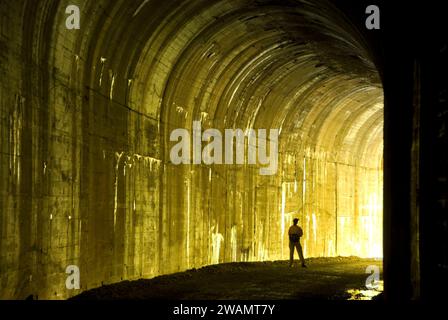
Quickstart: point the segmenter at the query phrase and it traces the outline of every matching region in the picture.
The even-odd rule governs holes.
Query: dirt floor
[[[352,257],[344,258],[338,257],[336,258],[315,258],[307,259],[308,268],[301,268],[297,261],[291,269],[286,261],[243,263],[232,263],[209,266],[180,273],[161,276],[151,279],[142,279],[134,281],[126,281],[86,291],[72,299],[92,300],[129,299],[165,299],[198,300],[228,299],[245,300],[266,299],[270,300],[285,299],[310,299],[329,300],[370,299],[366,296],[379,294],[373,290],[366,290],[365,285],[366,280],[369,275],[365,273],[368,265],[379,265],[382,275],[382,261]]]

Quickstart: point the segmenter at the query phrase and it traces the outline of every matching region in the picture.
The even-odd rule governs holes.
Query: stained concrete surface
[[[304,231],[303,248],[305,256],[345,256],[376,257],[382,255],[383,141],[383,90],[374,55],[363,35],[332,2],[324,0],[303,1],[191,0],[149,1],[141,10],[139,1],[1,0],[0,8],[0,299],[23,299],[31,295],[44,299],[66,299],[75,293],[66,288],[67,266],[76,265],[81,271],[81,291],[121,281],[153,277],[218,263],[288,259],[287,228],[297,216]],[[271,176],[259,175],[259,165],[174,165],[169,156],[173,144],[169,138],[172,131],[180,128],[191,131],[193,122],[201,120],[203,129],[280,129],[278,172]],[[81,30],[66,30],[66,6],[79,4],[81,15]]]
[[[294,267],[289,267],[289,261],[283,261],[244,263],[231,263],[208,266],[200,269],[194,269],[184,272],[161,276],[151,279],[142,279],[134,281],[126,281],[86,291],[71,299],[76,300],[144,299],[183,299],[187,300],[218,299],[232,300],[261,299],[304,299],[335,300],[362,299],[362,293],[365,289],[365,283],[368,276],[365,272],[367,267],[371,265],[377,265],[382,272],[382,261],[373,259],[363,259],[355,257],[338,257],[334,258],[315,258],[307,259],[308,268],[301,268],[296,260]]]

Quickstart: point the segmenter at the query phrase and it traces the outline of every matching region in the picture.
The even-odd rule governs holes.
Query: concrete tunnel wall
[[[77,294],[80,290],[66,290],[66,266],[78,265],[81,273],[81,290],[127,279],[147,278],[215,263],[288,259],[287,229],[293,217],[298,217],[305,233],[302,243],[306,257],[319,256],[354,255],[365,257],[382,256],[382,207],[383,93],[374,59],[361,33],[332,5],[324,1],[201,1],[86,1],[19,0],[0,2],[1,145],[0,180],[0,298],[24,298],[33,293],[41,299],[61,299]],[[177,128],[192,129],[193,121],[201,121],[203,128],[280,129],[279,164],[276,175],[260,176],[258,165],[175,165],[170,162],[170,133]],[[65,7],[76,3],[81,9],[81,30],[66,30]]]

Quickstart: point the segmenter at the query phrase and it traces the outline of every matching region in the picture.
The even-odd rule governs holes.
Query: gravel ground
[[[382,275],[382,260],[364,259],[353,257],[337,257],[335,258],[313,258],[307,259],[308,268],[301,268],[298,263],[290,269],[288,261],[232,263],[208,266],[203,268],[189,270],[185,272],[161,276],[151,279],[142,279],[134,281],[126,281],[86,291],[72,299],[76,300],[155,299],[208,300],[245,300],[262,299],[275,300],[279,299],[310,300],[335,300],[364,299],[365,282],[368,276],[365,272],[368,265],[376,265],[380,267]]]

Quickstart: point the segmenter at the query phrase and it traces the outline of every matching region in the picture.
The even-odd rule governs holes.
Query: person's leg
[[[294,245],[290,240],[289,244],[290,252],[290,266],[294,265],[293,264],[294,247]]]
[[[299,257],[300,260],[300,248],[299,250],[300,246],[300,243],[294,243],[294,247],[297,252],[297,253]]]
[[[303,254],[302,246],[301,245],[299,241],[297,244],[297,249],[298,253],[302,266],[305,266],[305,260]]]

